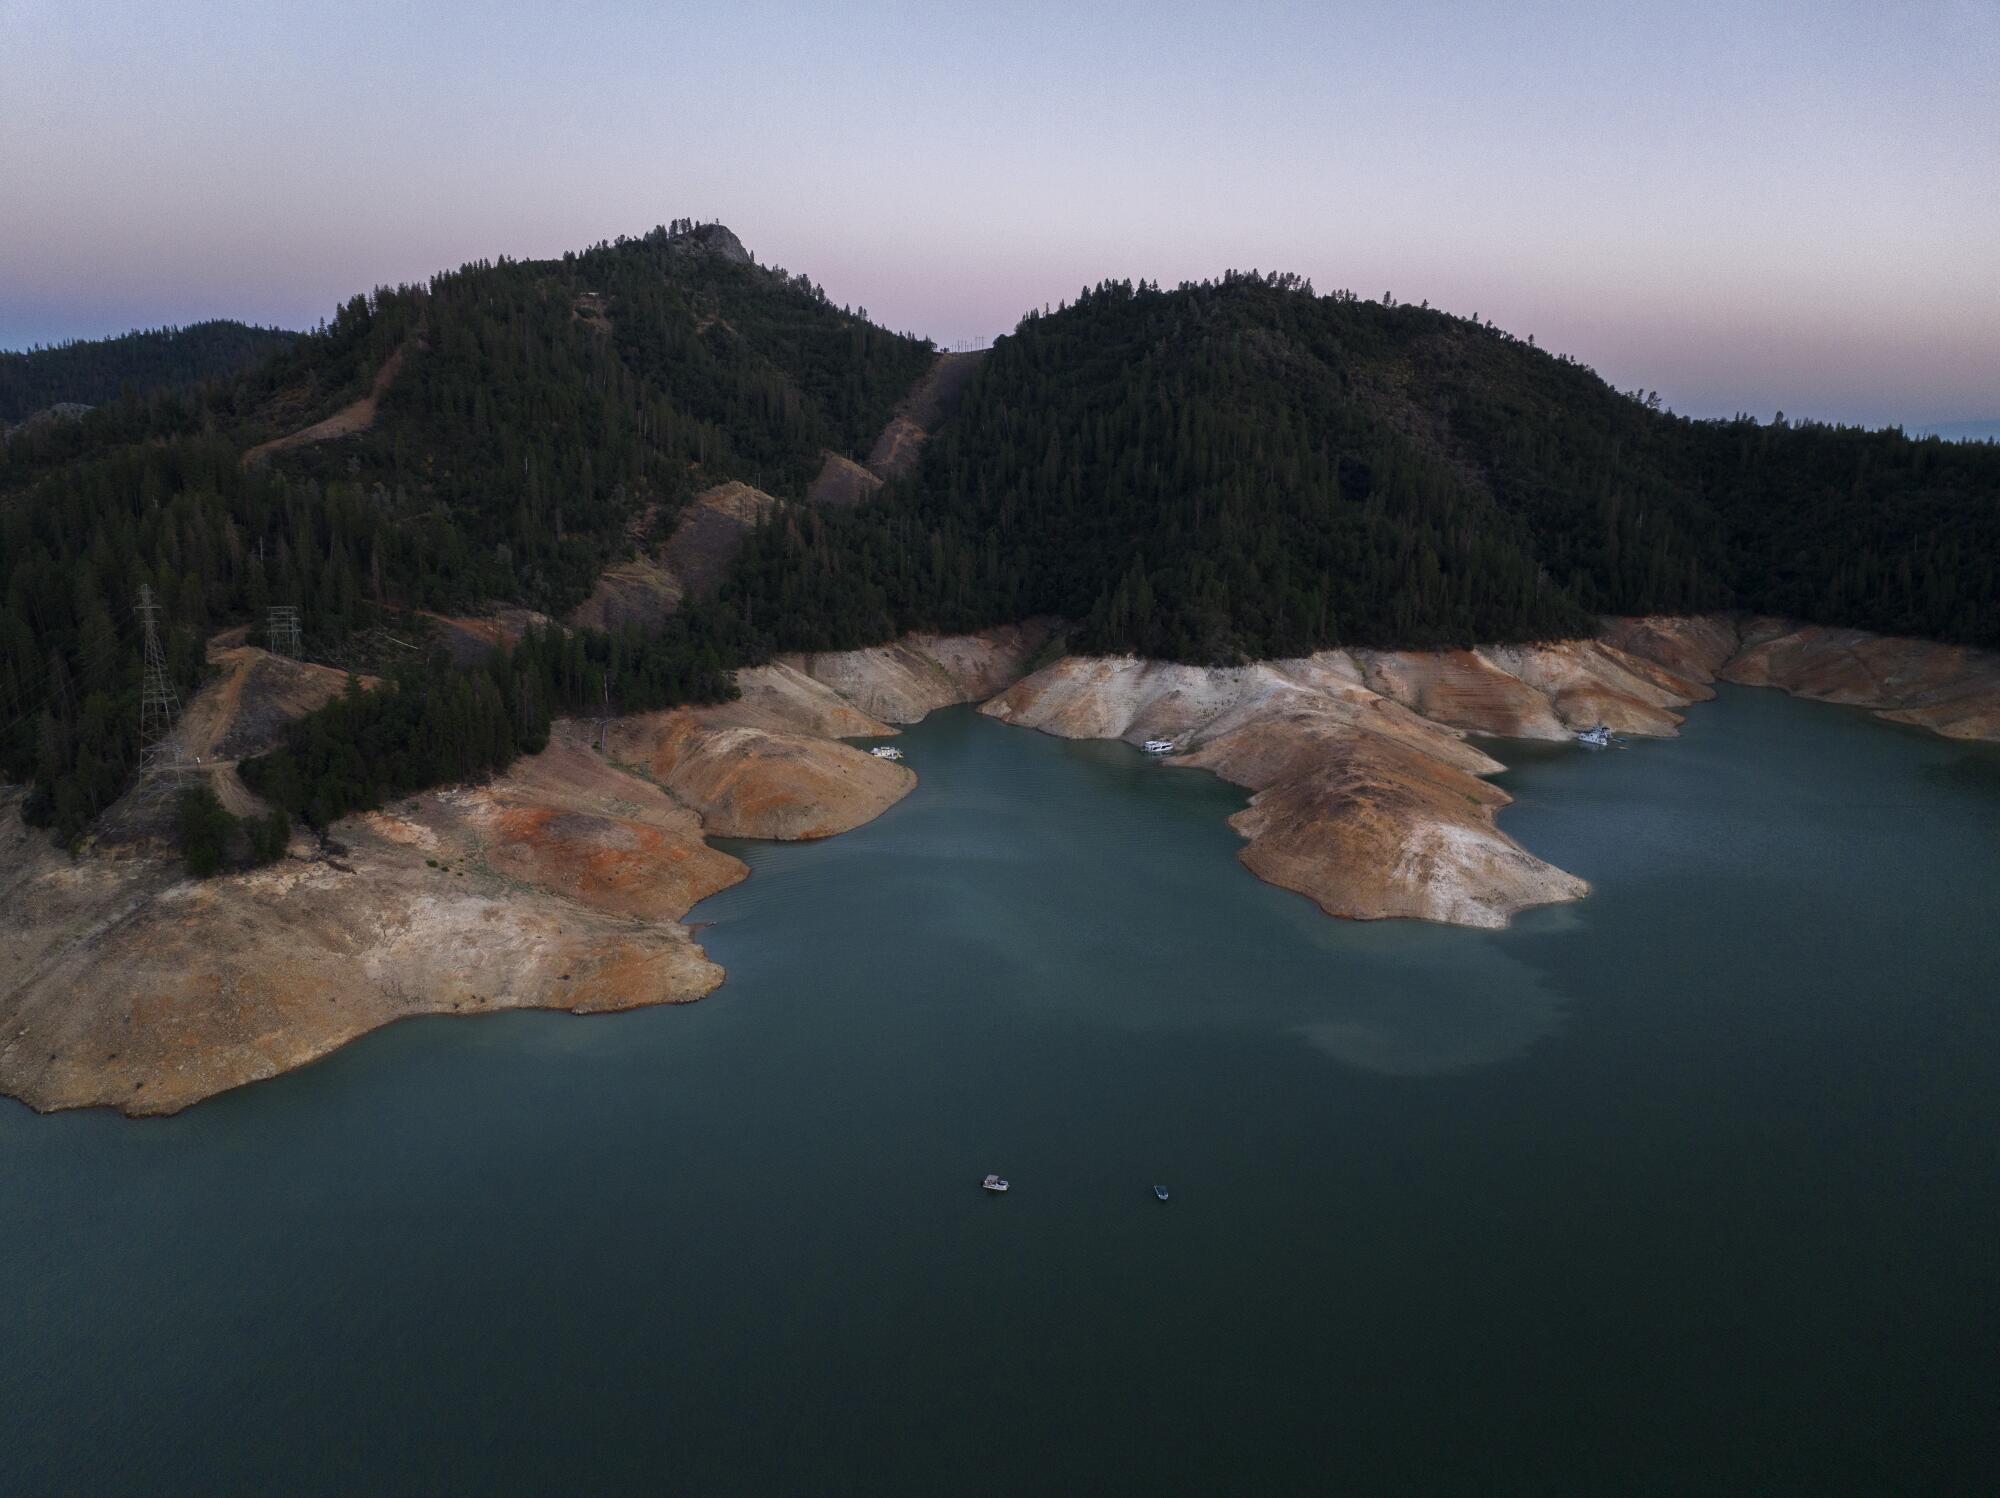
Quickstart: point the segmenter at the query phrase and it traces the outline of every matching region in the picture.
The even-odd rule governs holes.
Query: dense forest
[[[747,477],[782,495],[799,495],[825,449],[862,452],[932,356],[929,344],[875,327],[802,277],[756,266],[724,229],[684,224],[550,261],[485,263],[349,301],[332,320],[245,374],[192,389],[140,389],[77,420],[16,430],[0,449],[0,775],[34,783],[27,814],[73,838],[119,793],[138,757],[139,628],[131,608],[141,583],[160,597],[169,667],[184,698],[199,682],[207,635],[283,602],[301,607],[309,656],[340,659],[354,636],[408,610],[456,614],[514,601],[561,616],[585,595],[599,570],[644,537],[664,534],[688,496],[721,479]],[[674,657],[673,634],[649,645],[650,667],[619,676],[618,702],[636,706],[648,681],[712,684],[703,653],[723,649],[731,666],[753,651],[723,624]],[[337,442],[255,455],[258,445],[311,424],[366,394],[391,358],[399,360],[370,430]]]
[[[207,381],[239,375],[294,342],[298,334],[225,320],[213,320],[185,326],[138,331],[107,339],[71,341],[19,352],[0,352],[0,430],[51,406],[73,404],[100,406],[133,392],[192,388]]]
[[[728,695],[731,670],[774,649],[858,647],[916,628],[965,630],[1044,613],[1068,620],[1072,648],[1211,662],[1293,654],[1331,645],[1450,645],[1584,635],[1598,614],[1738,608],[2000,647],[2000,448],[1797,422],[1688,421],[1475,318],[1313,289],[1293,276],[1234,274],[1176,288],[1108,281],[998,341],[912,475],[850,509],[785,504],[751,535],[718,594],[651,635],[537,634],[468,675],[425,656],[375,695],[333,703],[249,773],[277,805],[318,825],[425,784],[485,772],[542,741],[551,712],[631,710]],[[138,585],[151,584],[164,608],[168,665],[184,696],[198,685],[207,635],[284,602],[302,608],[308,656],[345,662],[370,631],[517,602],[562,617],[606,566],[662,539],[692,493],[735,477],[797,502],[826,448],[858,457],[933,356],[930,344],[880,329],[803,278],[757,266],[724,228],[682,222],[554,261],[476,263],[417,287],[378,289],[248,371],[191,388],[134,389],[80,419],[18,429],[0,449],[0,776],[34,782],[27,814],[74,839],[122,789],[137,758]],[[372,394],[374,423],[335,442],[270,445]]]
[[[343,698],[290,724],[282,746],[239,767],[244,781],[278,807],[321,830],[340,817],[437,784],[471,779],[503,769],[516,757],[545,747],[553,715],[591,715],[614,698],[620,712],[640,712],[683,703],[724,701],[734,696],[733,667],[758,658],[755,643],[725,614],[701,609],[669,620],[660,632],[614,634],[554,628],[531,629],[517,647],[496,650],[470,670],[457,669],[440,650],[402,666],[381,689],[363,692],[353,677]]]
[[[1247,274],[1175,289],[1107,282],[1052,315],[1032,315],[991,352],[915,480],[856,510],[785,516],[761,532],[733,585],[797,647],[836,648],[876,641],[910,628],[967,629],[1044,612],[1074,621],[1073,647],[1212,662],[1300,653],[1324,646],[1465,644],[1589,633],[1594,615],[1736,607],[1977,644],[2000,645],[2000,448],[1809,424],[1688,421],[1487,325],[1420,307],[1315,294],[1294,277]]]

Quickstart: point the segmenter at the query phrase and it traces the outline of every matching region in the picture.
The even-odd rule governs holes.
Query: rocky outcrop
[[[668,571],[678,580],[682,597],[701,599],[713,594],[750,531],[779,504],[773,496],[740,481],[728,481],[705,490],[694,499],[679,518],[664,547],[662,558]]]
[[[679,578],[655,555],[645,554],[612,564],[600,574],[589,596],[568,617],[574,627],[613,632],[631,625],[656,625],[677,610],[684,591]]]
[[[77,402],[57,402],[26,415],[12,425],[0,421],[0,442],[10,438],[15,434],[62,422],[79,421],[93,409],[93,405]]]
[[[738,264],[753,264],[753,258],[739,238],[720,222],[695,226],[669,238],[666,244],[672,252],[687,255],[711,255],[721,260]]]
[[[1602,724],[1625,735],[1672,738],[1685,718],[1675,710],[1714,696],[1705,684],[1686,679],[1645,658],[1630,655],[1599,639],[1552,644],[1489,647],[1481,652],[1484,659],[1545,697],[1567,733]]]
[[[461,834],[452,842],[475,850],[488,867],[510,879],[571,898],[593,909],[660,922],[680,920],[697,902],[747,877],[748,869],[738,860],[707,846],[700,816],[659,787],[619,769],[594,748],[581,724],[559,724],[546,751],[513,765],[507,774],[485,785],[441,792],[433,799]],[[373,814],[369,824],[378,832],[400,838],[391,828],[425,823],[392,811]]]

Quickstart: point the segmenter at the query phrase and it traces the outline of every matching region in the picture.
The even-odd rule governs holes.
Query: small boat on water
[[[983,1179],[981,1183],[983,1190],[994,1193],[1006,1193],[1010,1186],[1007,1180],[989,1172]]]
[[[881,746],[870,749],[869,753],[875,758],[892,761],[901,761],[905,756],[900,749],[893,746]]]
[[[1613,742],[1613,736],[1608,726],[1601,723],[1591,728],[1578,732],[1575,737],[1579,743],[1587,747],[1599,748],[1610,747]]]
[[[1153,1187],[1153,1191],[1157,1199],[1163,1202],[1169,1200],[1170,1194],[1167,1187],[1156,1183]]]
[[[1142,747],[1145,752],[1158,755],[1172,753],[1176,749],[1173,740],[1161,739],[1149,739],[1143,743]]]

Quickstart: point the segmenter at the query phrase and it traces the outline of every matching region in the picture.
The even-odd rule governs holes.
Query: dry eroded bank
[[[1674,710],[1707,694],[1705,688],[1595,641],[1473,652],[1322,652],[1310,657],[1237,668],[1198,668],[1119,658],[1062,660],[1005,691],[982,710],[997,718],[1067,736],[1173,740],[1174,763],[1206,768],[1254,793],[1232,824],[1247,840],[1242,860],[1259,877],[1310,896],[1331,914],[1357,918],[1412,917],[1476,926],[1500,926],[1522,908],[1581,898],[1586,883],[1530,855],[1496,827],[1495,816],[1510,798],[1484,778],[1503,767],[1467,740],[1468,732],[1555,740],[1601,720],[1630,733],[1670,734],[1681,720]]]
[[[1673,736],[1683,719],[1679,710],[1713,695],[1713,680],[1773,686],[1817,700],[1854,705],[1949,736],[2000,740],[2000,656],[1962,648],[1759,618],[1706,616],[1609,620],[1597,640],[1448,651],[1338,651],[1238,668],[1199,668],[1119,658],[1063,659],[1005,691],[982,709],[997,718],[1064,736],[1174,740],[1174,763],[1207,768],[1254,793],[1232,824],[1248,840],[1240,857],[1261,879],[1305,893],[1331,914],[1356,918],[1411,917],[1497,927],[1522,908],[1580,898],[1588,886],[1529,854],[1497,828],[1495,816],[1510,798],[1482,778],[1500,769],[1466,735],[1561,740],[1598,722],[1631,736]]]
[[[1494,822],[1508,798],[1485,778],[1500,768],[1468,734],[1558,739],[1600,720],[1627,734],[1670,735],[1715,678],[1774,686],[1965,738],[2000,738],[2000,659],[1976,652],[1767,620],[1611,620],[1599,641],[1453,652],[1339,651],[1227,670],[1072,657],[1025,676],[1048,631],[1037,626],[786,659],[742,675],[739,702],[616,721],[598,747],[585,724],[559,724],[548,749],[486,785],[445,789],[339,825],[331,856],[299,839],[292,858],[267,870],[197,884],[146,845],[72,858],[20,824],[17,793],[0,800],[0,1090],[42,1109],[103,1104],[135,1113],[170,1112],[219,1091],[299,1066],[378,1026],[408,1015],[532,1007],[593,1011],[701,998],[724,977],[679,922],[690,906],[746,875],[707,835],[815,839],[859,826],[908,793],[916,776],[839,740],[885,734],[944,705],[981,700],[992,717],[1068,737],[1173,738],[1176,764],[1205,768],[1253,792],[1234,820],[1250,870],[1339,914],[1501,925],[1518,909],[1580,897],[1584,883],[1523,851]],[[333,688],[329,681],[230,642],[216,656],[224,670],[187,713],[226,799],[242,810],[256,805],[232,767]]]
[[[235,1085],[294,1069],[381,1025],[412,1015],[536,1007],[591,1012],[699,999],[724,978],[679,922],[694,903],[746,876],[743,864],[706,844],[705,834],[804,839],[842,832],[878,814],[916,784],[910,772],[837,740],[895,732],[820,679],[867,684],[870,703],[906,722],[945,702],[972,700],[1020,674],[1039,634],[1003,630],[979,641],[912,642],[871,653],[799,658],[743,674],[742,701],[619,721],[600,752],[585,724],[558,723],[549,748],[487,784],[441,790],[338,824],[332,852],[296,838],[291,857],[267,869],[198,883],[143,837],[73,858],[21,823],[18,792],[0,798],[0,1091],[42,1109],[109,1104],[130,1113],[168,1113]],[[225,671],[202,691],[183,720],[229,754],[204,766],[238,810],[262,809],[234,772],[235,757],[267,748],[287,721],[339,688],[303,669],[233,643],[215,658]]]

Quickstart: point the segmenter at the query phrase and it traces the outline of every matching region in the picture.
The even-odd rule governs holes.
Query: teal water
[[[305,1071],[156,1122],[0,1108],[0,1492],[306,1492],[1990,1492],[2000,1244],[2000,756],[1767,693],[1729,689],[1676,741],[1605,753],[1507,745],[1510,832],[1598,887],[1583,905],[1528,914],[1506,933],[1334,922],[1236,865],[1232,788],[1111,744],[1061,742],[952,710],[902,739],[923,784],[877,823],[825,844],[736,846],[755,876],[695,912],[730,982],[703,1004],[606,1018],[519,1014],[394,1026]],[[1013,1179],[1004,1199],[976,1189],[988,1169]]]

